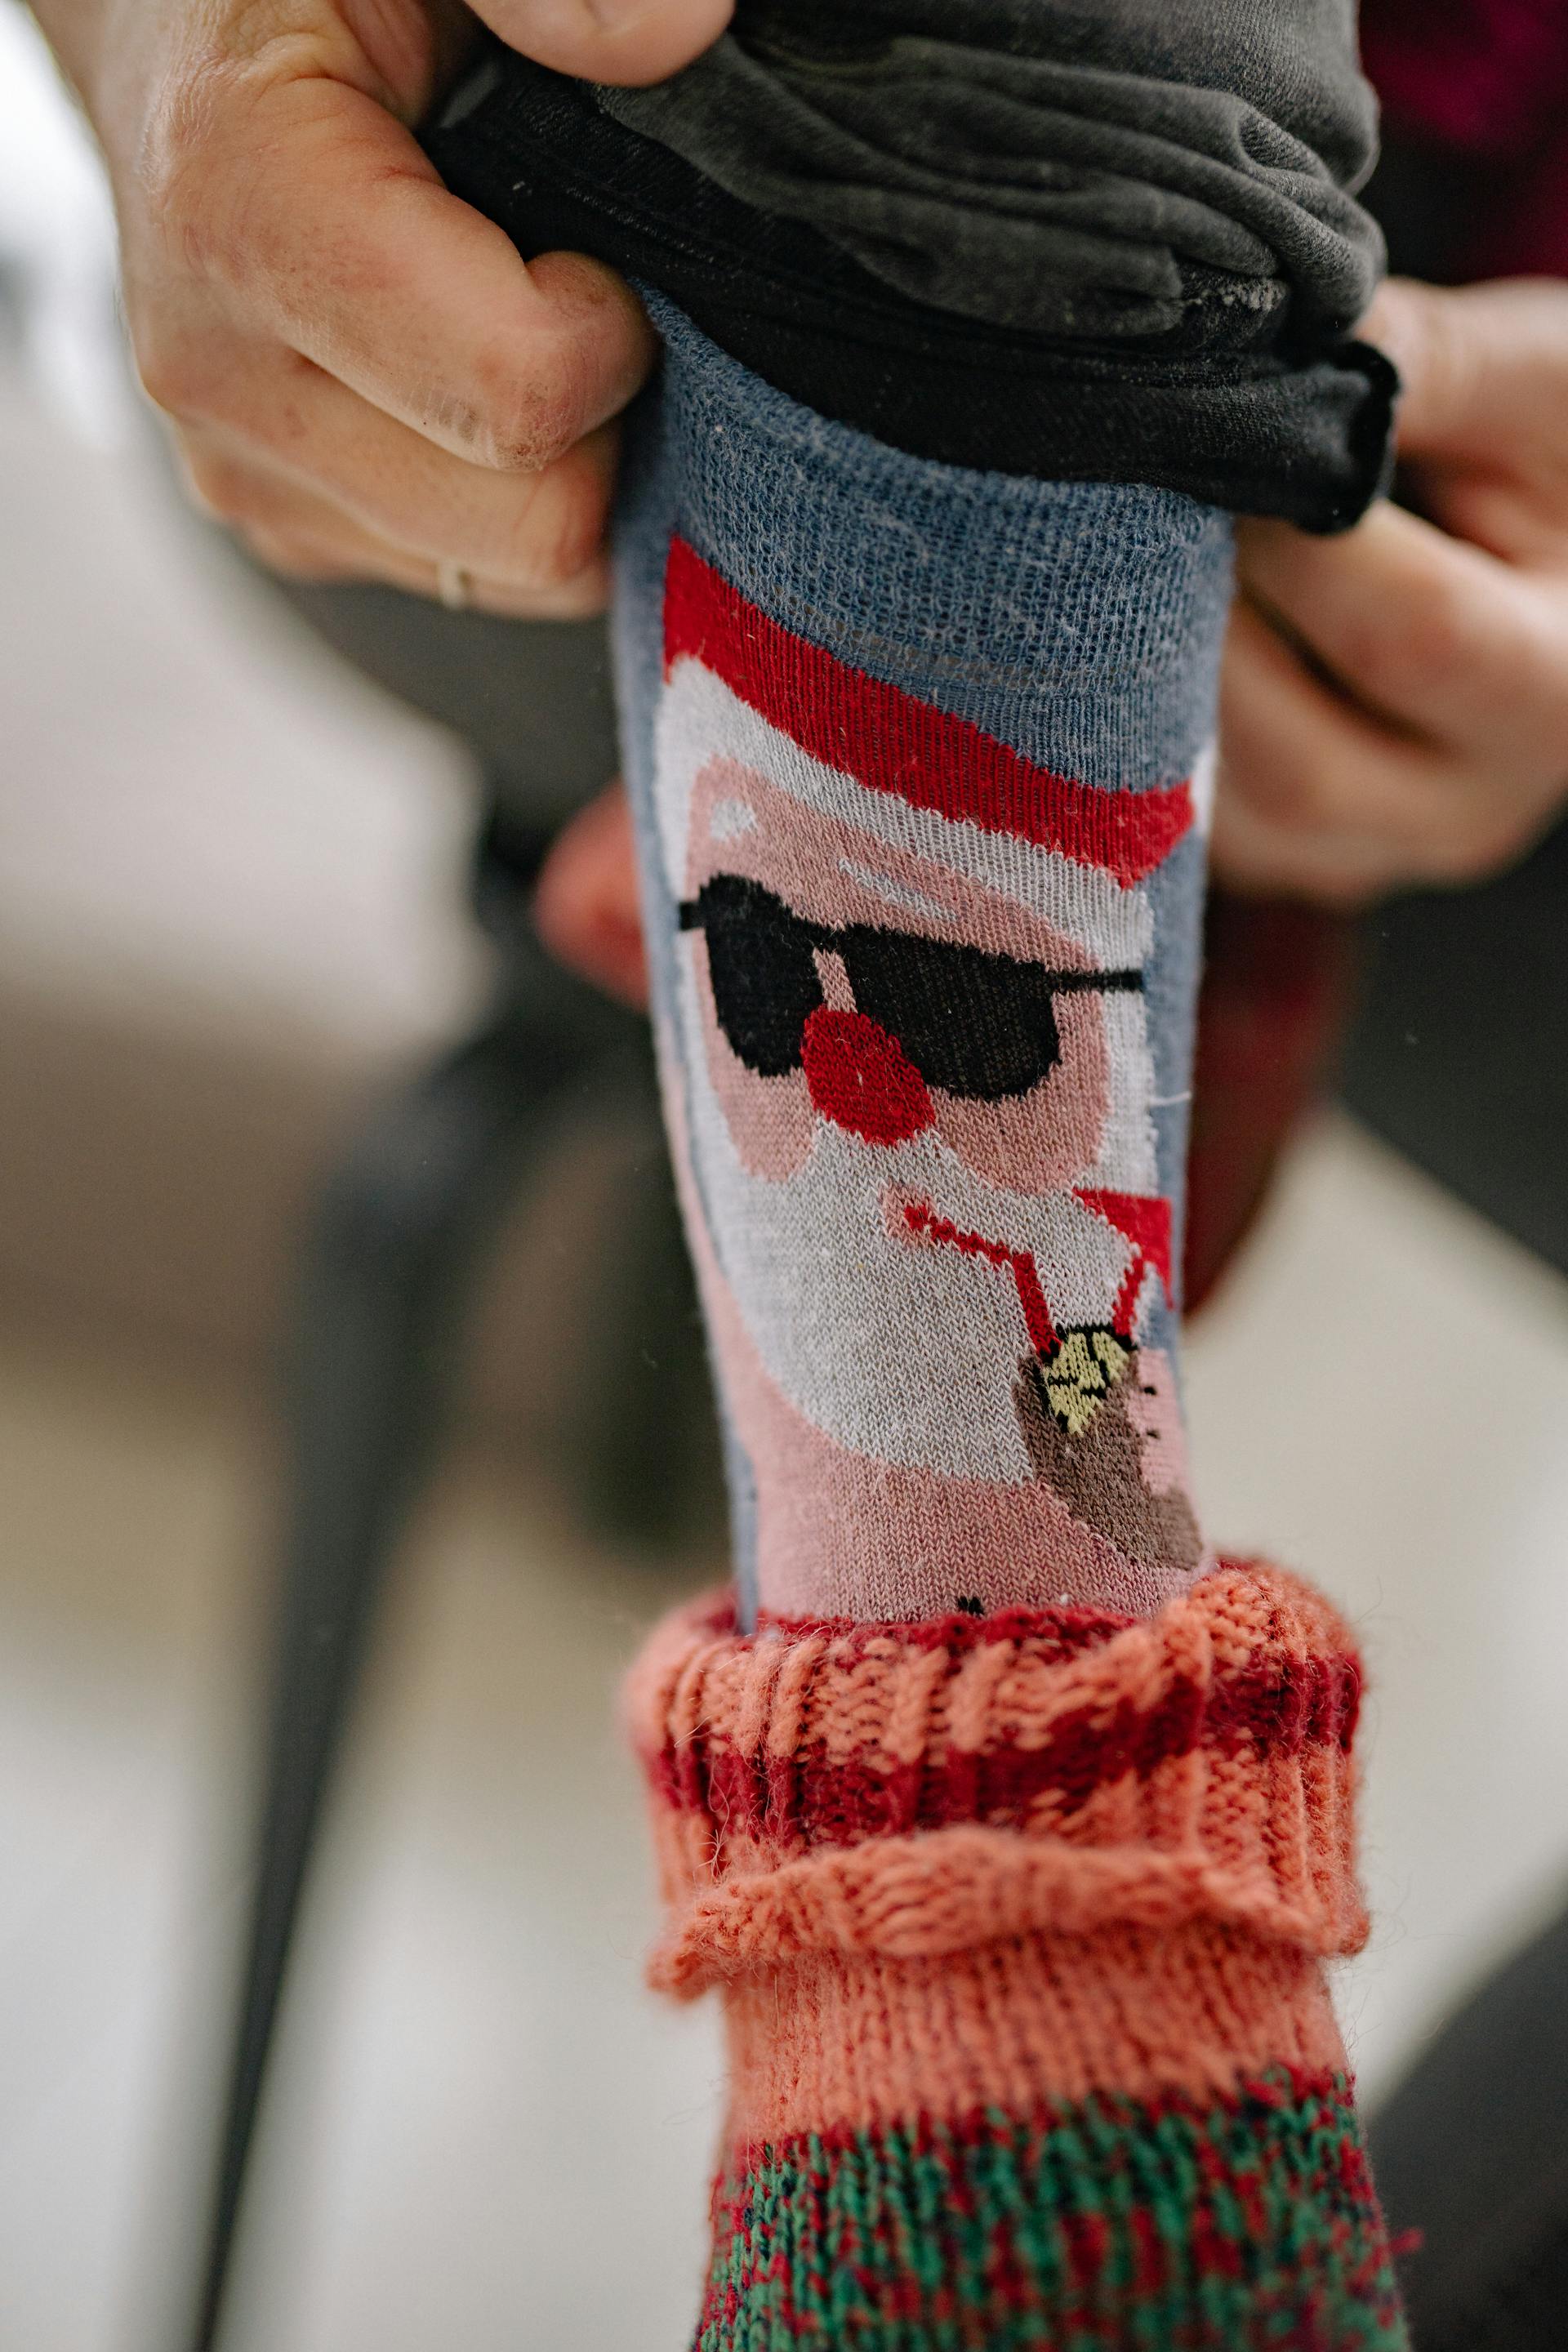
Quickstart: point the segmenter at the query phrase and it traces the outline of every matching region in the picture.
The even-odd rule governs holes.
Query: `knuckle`
[[[189,388],[187,373],[182,355],[154,339],[138,340],[133,345],[136,371],[143,391],[153,405],[174,418],[193,414],[186,398]]]
[[[237,520],[230,494],[233,468],[206,454],[184,452],[184,471],[186,492],[192,502],[215,520],[226,524]]]
[[[249,469],[224,457],[203,453],[186,457],[186,473],[191,492],[197,504],[217,521],[240,531],[276,528],[275,497]]]
[[[133,333],[133,350],[138,376],[148,399],[159,409],[178,421],[199,422],[216,416],[220,403],[213,372],[197,348],[188,341],[153,325]]]
[[[211,58],[195,60],[165,82],[146,128],[137,159],[137,177],[142,201],[162,240],[189,270],[203,271],[214,247],[216,226],[227,209],[219,200],[233,132],[234,70]]]
[[[299,539],[288,532],[255,526],[240,526],[239,535],[248,552],[268,569],[303,581],[322,583],[342,580],[353,575],[351,567],[316,543]]]
[[[594,561],[602,548],[605,524],[605,503],[585,481],[551,487],[551,493],[535,499],[520,549],[519,574],[522,584],[536,589],[557,589],[576,579]]]
[[[536,473],[571,447],[582,430],[583,404],[580,392],[569,373],[540,367],[521,369],[514,352],[487,354],[477,370],[477,394],[473,413],[473,437],[481,461],[502,472]]]
[[[1439,388],[1450,410],[1468,406],[1478,365],[1478,348],[1463,308],[1444,298],[1446,290],[1426,289],[1414,315],[1419,366]]]
[[[1381,291],[1374,308],[1374,338],[1385,341],[1404,377],[1408,402],[1436,419],[1450,419],[1472,413],[1490,359],[1489,339],[1476,333],[1472,310],[1464,294],[1409,278],[1390,280]]]
[[[163,230],[178,232],[189,218],[197,217],[201,211],[200,190],[209,170],[212,147],[212,109],[204,75],[198,70],[171,76],[163,84],[144,131],[137,158],[137,182],[149,214]]]
[[[536,474],[571,446],[574,421],[563,404],[544,397],[514,394],[487,410],[480,435],[483,461],[496,470],[514,474]]]
[[[316,33],[258,25],[229,27],[226,37],[208,37],[165,83],[143,133],[135,166],[141,202],[161,241],[168,266],[192,278],[244,291],[278,268],[276,226],[280,210],[298,195],[278,166],[287,124],[280,131],[275,100],[293,84],[331,75],[331,50]],[[256,13],[262,18],[276,13],[263,5]]]

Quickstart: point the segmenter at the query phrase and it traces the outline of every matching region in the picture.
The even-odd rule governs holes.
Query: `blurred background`
[[[146,2352],[177,2344],[201,2231],[249,1888],[272,1583],[287,1536],[289,1444],[277,1408],[303,1237],[344,1154],[495,1004],[540,827],[604,779],[604,683],[580,632],[530,634],[379,598],[280,594],[184,509],[153,423],[125,379],[112,307],[112,227],[90,154],[14,0],[0,0],[0,2346],[33,2352]],[[668,1186],[631,1025],[581,1006],[584,1067],[513,1161],[458,1349],[455,1420],[396,1559],[313,1883],[268,2100],[226,2345],[234,2352],[580,2352],[681,2342],[699,2268],[720,2072],[713,2020],[657,2005],[638,1982],[653,1915],[636,1788],[615,1730],[615,1687],[644,1626],[715,1569],[722,1539],[683,1276],[669,1250]],[[1312,1573],[1357,1623],[1374,1674],[1365,1857],[1377,1931],[1339,1989],[1362,2084],[1375,2102],[1483,1975],[1559,1909],[1568,1885],[1568,1329],[1562,1131],[1510,1143],[1499,1025],[1474,1011],[1488,893],[1473,916],[1401,909],[1374,924],[1349,1098],[1314,1119],[1190,1353],[1195,1454],[1211,1527]],[[1509,888],[1560,903],[1561,845]],[[460,736],[371,683],[364,664],[432,709],[470,719]],[[560,678],[571,674],[584,716],[562,737]],[[557,715],[527,716],[536,677]]]

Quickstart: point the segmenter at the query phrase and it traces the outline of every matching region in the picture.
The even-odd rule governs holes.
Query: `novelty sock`
[[[667,365],[634,428],[617,543],[617,659],[668,1113],[729,1429],[740,1597],[681,1613],[649,1644],[632,1695],[670,1915],[654,1979],[682,1996],[723,1989],[733,2078],[697,2352],[1110,2352],[1116,2347],[1399,2347],[1405,2338],[1321,1962],[1365,1932],[1351,1862],[1352,1738],[1360,1670],[1345,1628],[1302,1586],[1205,1554],[1187,1493],[1176,1392],[1174,1286],[1201,881],[1203,782],[1229,570],[1226,519],[1173,493],[970,474],[905,457],[811,415],[746,373],[659,303]]]
[[[665,380],[643,427],[616,547],[627,765],[643,834],[647,926],[668,1108],[727,1420],[743,1603],[786,1614],[896,1619],[1068,1601],[1146,1615],[1206,1564],[1187,1480],[1176,1359],[1176,1286],[1215,679],[1231,575],[1229,518],[1173,491],[978,474],[916,460],[816,417],[742,370],[665,305]]]

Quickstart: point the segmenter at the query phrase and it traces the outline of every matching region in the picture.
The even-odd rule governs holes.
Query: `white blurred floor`
[[[131,1132],[117,1088],[153,1083],[163,1040],[198,1029],[237,1075],[228,1127],[282,1192],[252,1050],[282,1046],[336,1097],[445,1030],[474,983],[454,887],[465,823],[461,764],[437,737],[342,681],[195,546],[139,459],[86,452],[0,373],[0,1036],[50,1037],[53,1070],[92,1074],[68,1120],[49,1109],[37,1055],[0,1069],[0,2352],[170,2352],[199,2187],[199,2137],[241,1895],[257,1590],[268,1513],[264,1399],[250,1361],[142,1313],[172,1240],[153,1212],[193,1171],[157,1153],[163,1111],[136,1148],[93,1149],[94,1110]],[[285,2047],[231,2352],[651,2352],[680,2343],[696,2269],[717,2066],[710,2021],[662,2014],[637,1987],[649,1913],[636,1798],[611,1726],[615,1678],[671,1582],[584,1544],[542,1478],[470,1447],[422,1515],[332,1837]],[[1561,1285],[1338,1119],[1302,1151],[1247,1265],[1192,1349],[1197,1458],[1215,1532],[1310,1570],[1357,1620],[1375,1675],[1366,1855],[1379,1928],[1342,1990],[1364,2081],[1375,2091],[1444,2006],[1568,1885],[1568,1297]]]
[[[1375,2096],[1438,2014],[1568,1895],[1568,1286],[1343,1118],[1331,1118],[1303,1147],[1234,1282],[1194,1330],[1188,1361],[1195,1454],[1209,1527],[1231,1549],[1264,1550],[1319,1580],[1356,1625],[1371,1670],[1363,1852],[1375,1923],[1370,1948],[1343,1972],[1340,1999],[1364,2089]]]
[[[488,1460],[457,1463],[417,1534],[327,1851],[287,2036],[232,2336],[234,2352],[498,2352],[679,2343],[696,2270],[717,2065],[709,2021],[658,2007],[639,1990],[639,1955],[651,1926],[637,1793],[614,1730],[616,1679],[668,1588],[632,1564],[586,1551],[542,1498]],[[7,1532],[0,1621],[0,2344],[16,2352],[171,2352],[190,2260],[226,1962],[241,1905],[256,1611],[251,1574],[265,1516],[254,1401],[168,1367],[11,1335],[0,1349],[0,1485]]]

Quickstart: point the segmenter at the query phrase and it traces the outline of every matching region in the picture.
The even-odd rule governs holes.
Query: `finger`
[[[269,333],[426,438],[475,463],[507,470],[540,467],[624,406],[649,370],[654,336],[630,290],[609,270],[580,255],[548,255],[527,266],[500,229],[448,193],[408,131],[366,93],[316,73],[259,83],[254,73],[225,90],[223,136],[200,121],[185,132],[189,152],[163,162],[158,198],[165,223],[250,338]],[[178,415],[209,414],[226,388],[208,380],[216,340],[206,334],[186,347],[142,352],[142,366],[153,397]]]
[[[661,80],[686,65],[721,36],[732,14],[732,0],[473,0],[476,14],[512,47],[537,62],[580,79],[637,86]]]
[[[429,597],[443,595],[450,583],[450,563],[431,559],[376,535],[339,506],[295,484],[276,471],[198,439],[183,452],[191,494],[213,517],[236,533],[254,555],[270,569],[318,583],[371,580]],[[570,577],[533,586],[462,566],[465,602],[478,611],[516,618],[574,618],[599,612],[608,599],[608,568],[598,557]]]
[[[1495,458],[1516,433],[1532,434],[1558,424],[1564,370],[1568,368],[1568,299],[1561,287],[1544,280],[1511,279],[1452,289],[1405,278],[1393,278],[1381,287],[1358,331],[1387,352],[1400,372],[1403,388],[1397,412],[1396,438],[1402,458]]]
[[[1437,858],[1414,856],[1405,838],[1360,830],[1307,829],[1279,824],[1223,784],[1216,801],[1211,842],[1211,861],[1216,877],[1226,885],[1254,893],[1279,893],[1343,908],[1365,906],[1394,892],[1418,887],[1465,887],[1497,875],[1521,856],[1531,844],[1522,839],[1505,851]]]
[[[236,534],[254,558],[269,571],[317,585],[361,583],[391,586],[450,609],[518,622],[589,619],[604,612],[609,599],[608,568],[594,565],[577,580],[549,590],[525,590],[464,572],[460,573],[461,602],[454,606],[451,571],[365,538],[358,553],[352,552],[344,534],[333,533],[317,540],[306,525],[275,533],[262,526],[236,527]]]
[[[1222,797],[1280,836],[1296,838],[1302,865],[1318,867],[1334,845],[1356,844],[1362,866],[1397,866],[1404,880],[1467,878],[1509,858],[1519,845],[1522,814],[1485,768],[1394,734],[1344,701],[1310,672],[1260,614],[1242,602],[1233,613],[1221,679]]]
[[[540,875],[534,899],[534,919],[544,943],[564,964],[621,1000],[640,1008],[647,1003],[647,977],[630,814],[624,787],[617,782],[584,807],[558,835]]]
[[[604,539],[614,483],[615,429],[603,426],[536,474],[501,476],[444,452],[306,362],[265,355],[239,367],[222,425],[195,428],[188,437],[217,460],[226,452],[246,466],[263,458],[269,467],[351,512],[371,531],[423,556],[460,564],[523,587],[545,587],[575,575],[597,555]]]
[[[1422,513],[1450,537],[1464,541],[1509,566],[1534,574],[1542,584],[1568,581],[1568,463],[1560,492],[1549,483],[1540,464],[1504,473],[1489,467],[1461,464],[1444,467],[1429,467],[1410,480]]]
[[[1239,536],[1239,573],[1247,595],[1266,605],[1353,697],[1373,711],[1436,743],[1522,763],[1566,764],[1560,749],[1568,722],[1568,599],[1401,509],[1383,503],[1342,538],[1316,538],[1273,522],[1248,523]]]
[[[1486,352],[1468,331],[1466,314],[1454,307],[1446,290],[1414,279],[1393,278],[1382,284],[1357,331],[1386,352],[1399,372],[1402,388],[1397,415],[1397,434],[1402,451],[1411,456],[1450,444],[1475,414],[1481,375],[1488,364]]]
[[[1300,832],[1275,826],[1237,797],[1222,794],[1216,801],[1211,843],[1211,868],[1217,882],[1243,895],[1297,898],[1347,911],[1363,907],[1410,882],[1404,862],[1393,845],[1359,836]]]

